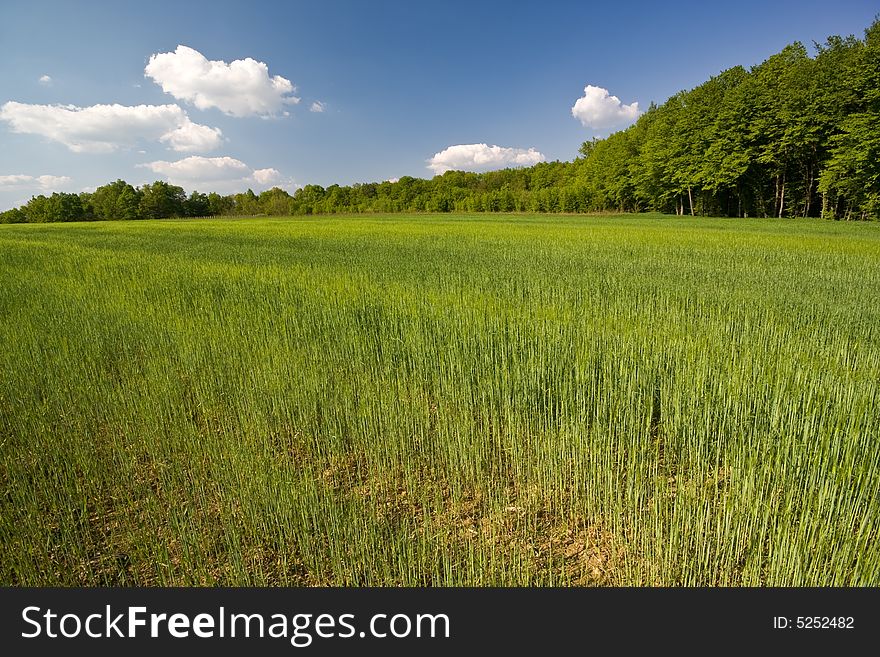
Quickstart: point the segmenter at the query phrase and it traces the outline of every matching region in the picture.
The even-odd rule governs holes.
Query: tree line
[[[64,221],[159,219],[173,217],[188,217],[222,215],[229,212],[234,203],[232,198],[215,193],[205,194],[194,192],[187,196],[182,187],[159,181],[139,187],[134,187],[122,179],[100,187],[91,193],[84,192],[80,194],[57,192],[49,196],[41,195],[32,197],[26,205],[0,213],[0,223],[36,223]]]
[[[599,207],[732,216],[821,216],[831,218],[859,219],[880,218],[880,21],[875,20],[863,39],[831,37],[823,44],[817,44],[814,58],[801,43],[792,44],[749,71],[734,66],[692,90],[678,93],[661,106],[652,106],[631,128],[604,139],[583,144],[583,174]]]
[[[839,219],[880,219],[880,20],[875,20],[862,38],[835,36],[816,46],[812,57],[802,43],[794,43],[750,70],[736,65],[693,89],[676,94],[661,105],[654,104],[628,129],[583,143],[575,161],[541,163],[531,167],[477,173],[450,171],[429,180],[405,176],[394,182],[302,187],[291,194],[282,189],[227,195],[193,192],[188,197],[182,188],[160,181],[135,188],[121,179],[88,193],[37,195],[24,206],[0,214],[2,223],[243,215],[294,215],[377,212],[530,212],[653,211],[693,215],[785,217],[816,216]]]

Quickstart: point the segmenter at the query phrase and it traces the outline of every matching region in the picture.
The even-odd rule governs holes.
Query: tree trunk
[[[774,204],[773,209],[774,215],[777,214],[779,205],[780,176],[778,173],[775,179],[774,200]]]
[[[785,178],[783,175],[780,193],[779,206],[779,213],[778,217],[781,219],[783,216],[785,200]]]
[[[813,182],[812,175],[812,167],[808,167],[806,198],[804,212],[804,218],[808,217],[811,204],[812,200],[812,186]]]
[[[688,187],[688,193],[690,208],[690,212],[691,216],[695,216],[694,209],[692,191],[690,184]]]

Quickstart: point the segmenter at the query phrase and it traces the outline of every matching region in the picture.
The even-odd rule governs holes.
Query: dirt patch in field
[[[403,522],[416,529],[416,539],[428,543],[441,552],[464,554],[476,552],[491,556],[499,571],[517,569],[526,584],[544,584],[586,586],[599,586],[613,583],[613,570],[623,555],[612,534],[601,522],[588,519],[585,514],[555,508],[550,501],[560,497],[547,494],[536,486],[523,487],[512,484],[486,492],[475,487],[461,489],[451,486],[435,471],[426,468],[417,478],[411,475],[407,478],[357,476],[364,471],[350,462],[325,472],[326,478],[338,485],[343,481],[354,482],[350,487],[341,486],[337,491],[350,496],[369,508],[378,521],[387,523]],[[495,584],[489,572],[486,583]]]

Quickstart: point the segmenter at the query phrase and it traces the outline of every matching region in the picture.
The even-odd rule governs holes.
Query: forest
[[[279,188],[228,195],[194,192],[188,195],[181,187],[161,181],[136,187],[120,179],[90,193],[38,195],[21,207],[0,213],[0,223],[143,219],[175,217],[285,215],[380,212],[650,212],[737,217],[821,217],[830,219],[865,220],[880,218],[880,20],[875,20],[862,38],[834,36],[814,45],[814,53],[797,41],[748,70],[741,66],[731,67],[693,89],[679,92],[661,105],[652,104],[630,128],[583,143],[575,161],[541,163],[531,167],[477,173],[450,171],[429,180],[406,176],[392,182],[321,186],[309,184],[291,194]]]

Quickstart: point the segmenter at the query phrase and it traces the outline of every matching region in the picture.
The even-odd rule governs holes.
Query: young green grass
[[[880,585],[880,402],[880,225],[820,221],[704,219],[660,217],[454,216],[446,215],[0,226],[0,583],[7,585],[870,585]]]

